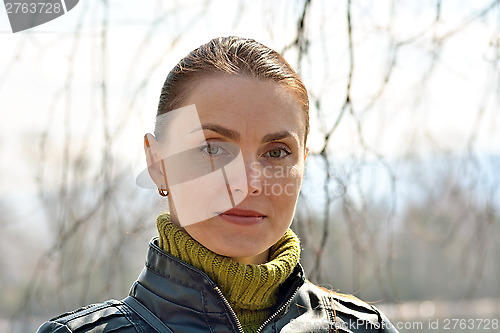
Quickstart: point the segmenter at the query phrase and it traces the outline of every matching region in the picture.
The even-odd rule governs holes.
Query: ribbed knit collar
[[[298,237],[289,228],[281,239],[270,248],[270,262],[258,265],[245,265],[234,261],[227,257],[219,255],[206,248],[195,240],[186,232],[172,223],[168,213],[163,213],[157,217],[157,226],[159,233],[159,245],[166,252],[203,271],[217,284],[235,312],[243,327],[245,332],[255,332],[258,328],[269,316],[271,307],[276,303],[276,295],[279,287],[289,276],[300,259],[300,243]]]

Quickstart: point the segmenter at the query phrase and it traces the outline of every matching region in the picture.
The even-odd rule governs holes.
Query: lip
[[[226,221],[235,224],[240,225],[244,225],[248,226],[257,224],[264,220],[266,217],[265,215],[257,211],[237,208],[233,208],[220,214],[219,216]]]

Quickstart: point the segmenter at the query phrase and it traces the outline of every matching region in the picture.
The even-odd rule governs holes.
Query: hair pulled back
[[[305,139],[309,131],[309,102],[306,88],[298,75],[283,57],[279,53],[252,39],[236,37],[222,37],[214,39],[192,51],[175,66],[168,75],[162,88],[157,113],[157,117],[169,111],[176,109],[188,96],[190,92],[202,78],[218,74],[243,75],[265,80],[270,80],[282,85],[297,98],[305,115]]]

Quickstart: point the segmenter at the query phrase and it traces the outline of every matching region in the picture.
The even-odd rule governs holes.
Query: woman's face
[[[235,207],[200,222],[187,225],[178,219],[183,215],[177,213],[180,197],[172,185],[170,191],[169,202],[173,221],[182,226],[195,239],[210,250],[243,263],[262,263],[267,261],[269,248],[280,239],[291,224],[303,176],[306,152],[304,140],[305,132],[305,116],[296,98],[282,86],[276,83],[243,76],[219,75],[202,79],[190,92],[181,106],[195,105],[201,126],[199,130],[204,136],[205,141],[199,151],[211,161],[221,161],[231,154],[240,154],[244,168],[243,179],[231,179],[226,175],[226,181],[236,197],[238,191],[245,194],[238,200],[234,200]],[[190,209],[196,210],[198,201],[193,198]],[[167,165],[167,178],[169,178],[169,170]],[[236,147],[236,151],[232,151],[231,147]],[[209,195],[207,200],[213,200]]]

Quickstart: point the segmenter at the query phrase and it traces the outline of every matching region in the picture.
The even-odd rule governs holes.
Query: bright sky
[[[439,37],[460,26],[469,15],[484,7],[489,1],[443,3],[442,18],[436,31],[429,30],[435,15],[433,1],[409,1],[397,7],[392,32],[388,35],[390,1],[353,1],[354,51],[355,70],[353,78],[352,93],[355,112],[362,110],[377,92],[386,70],[390,36],[399,42],[424,31],[419,42],[401,47],[391,81],[376,107],[368,113],[360,114],[366,142],[385,156],[396,157],[407,153],[410,146],[423,154],[433,154],[437,148],[451,152],[463,152],[480,108],[485,109],[477,125],[480,130],[475,145],[476,151],[499,154],[500,147],[499,93],[498,73],[491,64],[500,59],[493,46],[500,44],[498,24],[492,17],[469,24],[466,30],[453,36],[445,45],[437,61],[436,68],[423,88],[421,79],[429,66],[429,38],[435,32]],[[99,81],[101,74],[100,27],[103,7],[100,0],[81,1],[70,13],[26,32],[12,34],[5,11],[0,11],[0,127],[0,198],[34,191],[40,156],[41,137],[46,131],[48,136],[45,172],[60,165],[65,140],[71,140],[71,154],[83,149],[101,154],[103,138],[103,111]],[[249,36],[279,50],[294,39],[302,1],[212,1],[204,8],[204,1],[149,1],[136,2],[110,1],[106,62],[108,126],[111,132],[118,128],[114,150],[122,159],[120,163],[129,164],[142,159],[142,134],[152,129],[160,89],[166,75],[176,62],[192,49],[216,36],[231,35]],[[344,100],[348,62],[345,13],[345,3],[324,0],[313,2],[310,19],[306,24],[311,41],[310,58],[302,66],[303,78],[313,96],[323,95],[323,110],[330,112],[320,124],[312,118],[312,131],[309,143],[313,150],[321,146],[320,126],[336,118]],[[339,156],[346,156],[359,149],[355,117],[347,115],[335,134],[330,148]],[[64,90],[68,72],[68,60],[73,62],[70,90]],[[80,38],[75,44],[74,29],[83,16]],[[288,51],[285,57],[296,67],[296,55]]]

